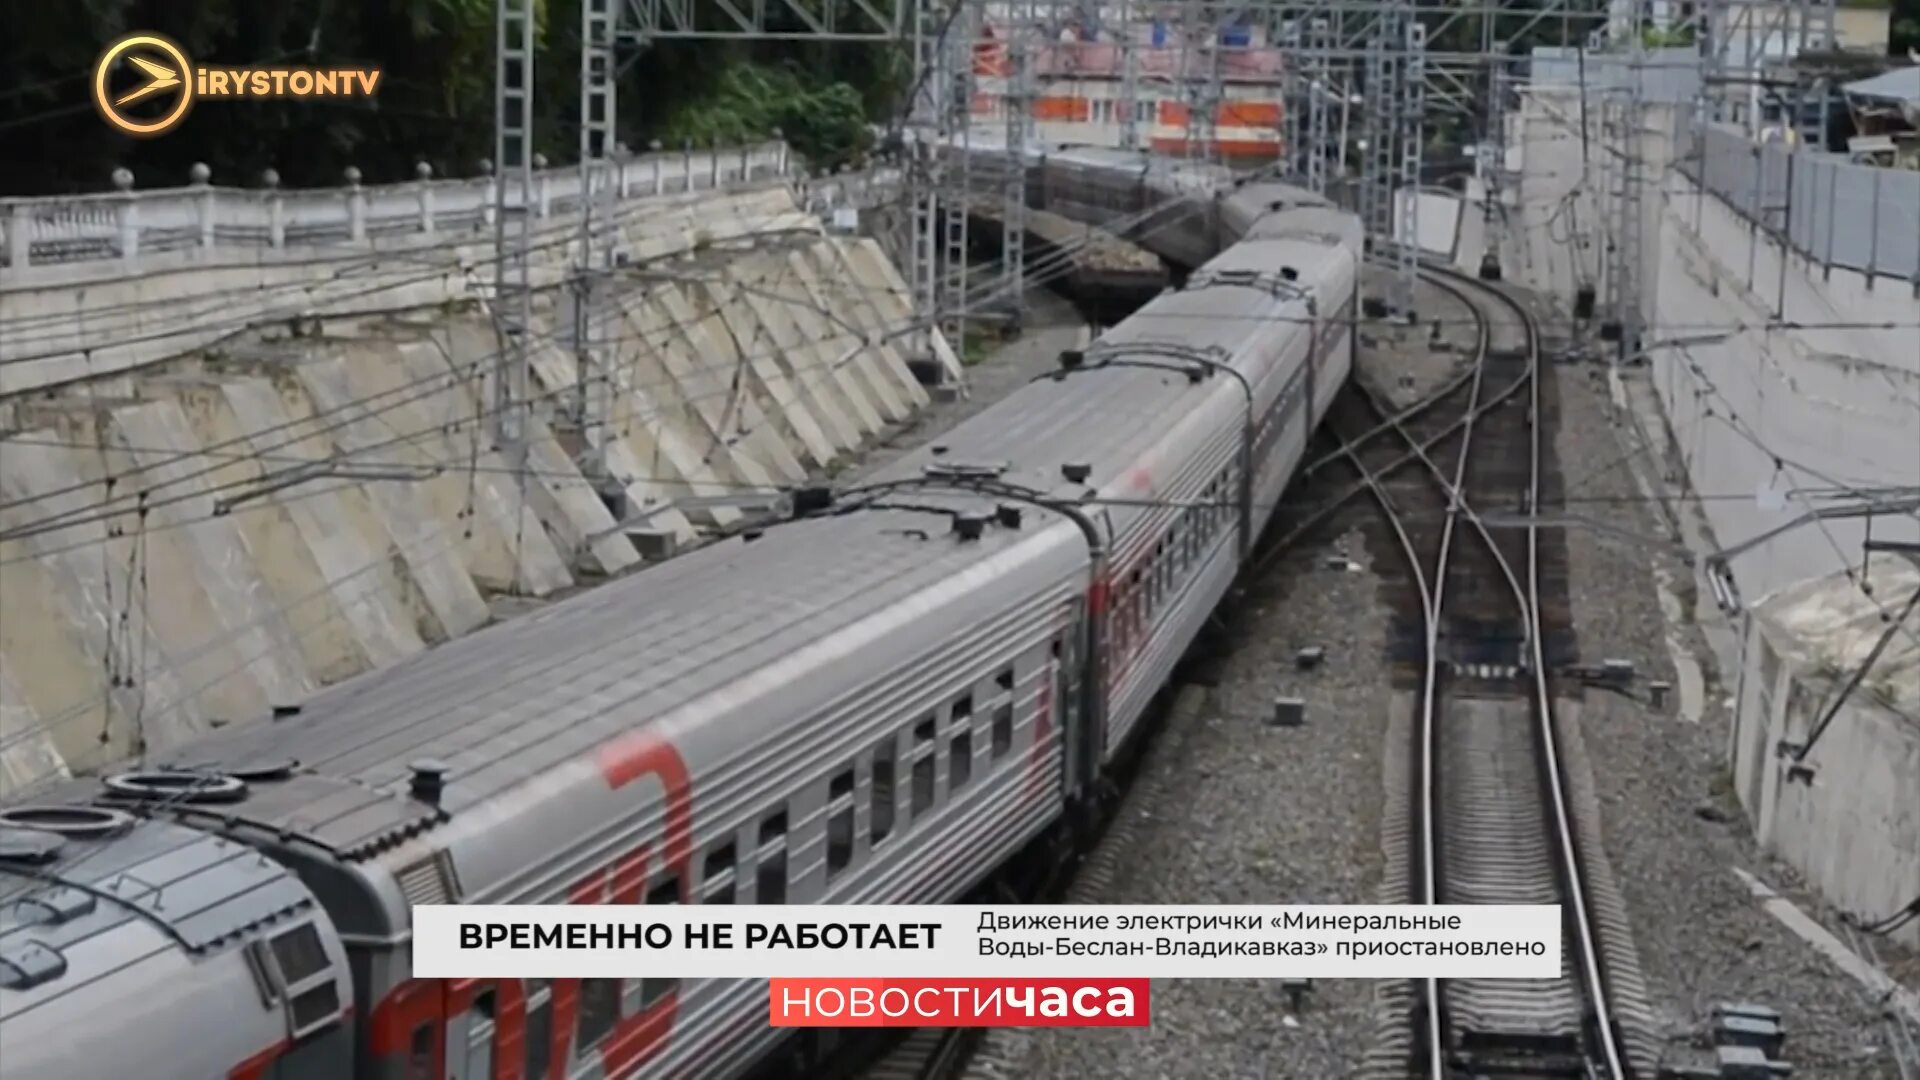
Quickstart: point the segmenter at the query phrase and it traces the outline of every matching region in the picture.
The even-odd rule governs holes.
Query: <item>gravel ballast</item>
[[[1686,1059],[1689,1043],[1707,1027],[1713,1004],[1749,1000],[1778,1009],[1789,1034],[1783,1054],[1801,1078],[1898,1078],[1879,1011],[1860,987],[1762,909],[1733,869],[1753,871],[1780,889],[1786,877],[1754,844],[1743,812],[1729,794],[1723,759],[1728,729],[1727,689],[1709,673],[1704,713],[1699,723],[1684,720],[1672,706],[1657,712],[1637,701],[1590,690],[1582,725],[1602,807],[1604,840],[1628,903],[1643,970],[1669,1035],[1670,1059]],[[1678,684],[1649,547],[1582,528],[1567,534],[1574,621],[1583,663],[1619,657],[1633,662],[1642,679]],[[1639,537],[1661,537],[1666,530],[1643,498],[1626,461],[1635,442],[1613,417],[1603,369],[1598,367],[1567,367],[1560,371],[1561,425],[1556,438],[1571,512],[1600,518]],[[1676,633],[1692,656],[1709,656],[1696,627],[1681,626]],[[1667,571],[1678,581],[1691,575],[1676,562]],[[1794,896],[1804,911],[1817,914],[1818,903]]]

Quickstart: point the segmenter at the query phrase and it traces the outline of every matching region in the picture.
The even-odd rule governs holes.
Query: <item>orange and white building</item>
[[[1165,154],[1187,154],[1189,104],[1180,84],[1184,62],[1197,77],[1218,65],[1222,101],[1215,107],[1212,154],[1226,160],[1270,160],[1282,153],[1282,57],[1279,49],[1266,44],[1257,29],[1240,38],[1225,34],[1216,54],[1182,48],[1174,30],[1142,24],[1118,41],[1078,41],[1066,30],[1057,41],[1038,35],[1028,47],[1033,135],[1042,142],[1118,146],[1127,109],[1125,68],[1127,52],[1132,52],[1136,134],[1140,143]],[[973,65],[975,88],[971,109],[976,127],[1000,128],[1005,124],[1010,71],[1003,31],[988,23],[974,47]]]

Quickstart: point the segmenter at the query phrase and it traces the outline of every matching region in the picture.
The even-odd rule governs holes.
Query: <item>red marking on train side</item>
[[[489,987],[497,987],[495,1047],[496,1080],[561,1080],[566,1074],[579,1007],[579,979],[553,980],[548,1077],[521,1077],[526,1026],[526,996],[520,980],[409,980],[392,989],[369,1018],[369,1048],[375,1058],[407,1057],[413,1033],[425,1022],[436,1026],[430,1075],[445,1076],[445,1022],[467,1009]],[[649,775],[660,782],[666,807],[662,839],[645,841],[590,872],[566,890],[567,902],[583,904],[640,904],[656,856],[675,876],[681,904],[688,902],[692,828],[691,776],[677,749],[654,733],[642,731],[620,737],[596,751],[594,761],[610,789],[618,790]],[[678,1014],[677,987],[638,1014],[621,1018],[597,1047],[608,1080],[631,1074],[666,1049]],[[265,1080],[262,1071],[235,1080]]]
[[[1139,492],[1151,492],[1153,488],[1153,473],[1147,466],[1137,466],[1127,472],[1127,484],[1130,489]]]
[[[270,1069],[277,1060],[292,1048],[292,1040],[282,1040],[244,1060],[227,1073],[228,1080],[266,1080]]]

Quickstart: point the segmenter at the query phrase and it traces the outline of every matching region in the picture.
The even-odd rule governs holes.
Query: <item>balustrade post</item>
[[[653,194],[658,195],[664,193],[663,145],[659,139],[649,141],[649,148],[651,159]]]
[[[691,192],[694,188],[692,165],[692,151],[693,143],[690,138],[683,140],[683,190]]]
[[[551,208],[550,176],[547,172],[548,160],[543,154],[535,153],[532,159],[532,164],[536,173],[535,184],[537,215],[540,219],[549,217]]]
[[[116,221],[121,257],[123,261],[132,262],[137,258],[139,245],[139,228],[137,196],[132,190],[134,179],[132,172],[124,167],[114,169],[112,176],[113,184],[120,193],[116,211]]]
[[[710,188],[717,191],[722,185],[722,163],[721,140],[717,135],[713,140],[710,149]]]
[[[262,172],[261,180],[267,190],[265,197],[268,208],[269,232],[269,247],[280,248],[285,246],[284,200],[279,190],[280,176],[274,168],[268,168]]]
[[[485,184],[481,197],[481,207],[480,218],[487,229],[491,230],[495,224],[497,215],[495,202],[497,190],[494,175],[494,164],[491,159],[483,158],[478,163],[478,171]]]
[[[203,248],[212,248],[215,244],[215,194],[210,182],[210,168],[204,163],[196,163],[190,167],[190,185],[195,191],[195,201],[198,220],[199,246]]]
[[[26,269],[30,264],[31,238],[30,230],[31,220],[27,204],[15,203],[10,207],[8,232],[9,248],[9,267],[16,272]]]
[[[415,169],[416,185],[416,194],[419,211],[419,226],[421,234],[432,234],[435,230],[435,204],[432,183],[433,170],[430,164],[424,160],[416,163]]]
[[[362,173],[357,167],[349,165],[343,171],[343,178],[345,182],[348,220],[348,233],[350,241],[359,242],[366,240],[366,202],[365,193],[362,187]]]
[[[615,195],[617,199],[624,200],[629,196],[628,173],[628,165],[632,155],[626,144],[617,141],[614,145],[613,160]]]

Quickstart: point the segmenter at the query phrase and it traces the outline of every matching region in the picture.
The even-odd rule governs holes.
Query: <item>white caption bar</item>
[[[433,905],[414,907],[413,975],[424,978],[788,978],[840,974],[870,978],[945,978],[1041,976],[1184,978],[1423,978],[1540,979],[1561,975],[1561,916],[1559,906],[719,906],[583,906]]]

